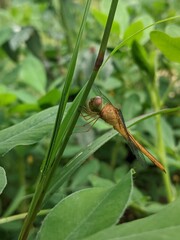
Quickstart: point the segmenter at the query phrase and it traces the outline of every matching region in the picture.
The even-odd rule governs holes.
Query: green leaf
[[[48,240],[53,239],[67,239],[71,240],[76,239],[80,240],[87,236],[91,235],[110,226],[115,225],[124,212],[130,198],[132,189],[132,171],[126,175],[124,179],[114,186],[110,188],[95,188],[79,191],[67,197],[54,207],[48,215],[44,221],[41,229],[38,236],[38,239]]]
[[[39,59],[31,55],[24,60],[20,66],[20,81],[32,87],[36,90],[41,94],[44,94],[45,92],[46,80],[47,82],[45,70],[43,65],[41,61],[39,61]]]
[[[132,48],[132,55],[137,64],[138,64],[139,68],[147,72],[147,74],[149,74],[152,79],[154,75],[154,66],[152,65],[150,60],[151,60],[150,56],[147,53],[144,47],[137,42],[138,41],[133,41]]]
[[[46,93],[43,97],[38,100],[39,105],[42,107],[53,106],[57,104],[60,99],[60,94],[59,90],[55,88],[56,89],[53,89]]]
[[[137,94],[137,92],[131,92],[133,93],[128,95],[130,96],[127,96],[123,103],[122,109],[123,113],[123,115],[125,118],[126,119],[130,119],[135,116],[137,116],[140,112],[141,110],[142,112],[142,104],[140,102],[140,98]]]
[[[27,46],[36,57],[41,58],[43,55],[41,40],[38,32],[34,27],[33,30],[29,38],[26,42]]]
[[[125,3],[122,1],[118,1],[116,12],[114,17],[114,21],[119,24],[120,29],[120,31],[122,28],[123,32],[121,30],[121,34],[122,32],[123,34],[125,29],[126,29],[129,23],[129,17],[130,19],[128,12],[126,3]],[[100,6],[100,11],[106,14],[107,15],[109,14],[109,10],[111,3],[111,1],[103,0],[101,0],[99,4]]]
[[[97,21],[104,27],[105,27],[107,19],[108,15],[107,17],[107,14],[101,12],[95,9],[93,9],[93,14]],[[115,34],[117,35],[115,36],[119,36],[120,34],[120,28],[119,24],[115,21],[114,20],[112,27],[112,33]]]
[[[92,186],[97,187],[112,187],[114,184],[111,180],[99,177],[100,176],[94,175],[90,175],[88,178],[90,181],[92,185]]]
[[[16,101],[16,96],[14,94],[10,93],[3,93],[1,94],[0,95],[0,106],[6,106],[11,104]]]
[[[22,28],[18,31],[14,33],[14,34],[9,41],[10,45],[12,49],[12,50],[16,50],[27,40],[28,40],[31,35],[33,31],[33,28],[31,27],[26,27]]]
[[[44,136],[52,130],[54,124],[55,118],[57,111],[57,107],[53,107],[51,108],[43,111],[25,120],[20,123],[8,128],[1,131],[0,132],[0,154],[5,153],[7,152],[16,146],[21,145],[27,145],[35,143],[39,141]]]
[[[180,62],[180,37],[172,37],[165,33],[158,31],[152,31],[150,35],[152,41],[156,46],[156,47],[160,49],[165,56],[172,61],[176,62]]]
[[[8,41],[4,43],[2,47],[3,49],[6,53],[14,62],[18,62],[19,53],[19,49],[13,50],[15,49],[12,49],[9,41]]]
[[[169,239],[177,240],[179,239],[180,227],[180,220],[179,216],[180,208],[180,199],[179,197],[176,201],[163,208],[163,209],[156,214],[150,216],[139,220],[133,221],[129,223],[124,224],[117,226],[113,226],[92,236],[84,239],[89,240],[108,240],[112,239],[125,240],[123,239],[130,240],[145,240],[143,239],[149,240],[156,239],[160,240]]]
[[[13,113],[13,112],[17,114],[18,113],[23,114],[27,114],[29,112],[38,111],[40,110],[38,105],[36,104],[31,104],[26,103],[22,104],[19,104],[11,108],[11,112]]]
[[[168,24],[166,27],[165,31],[167,34],[172,36],[173,37],[179,37],[180,27],[178,24],[172,23],[173,24]]]
[[[144,25],[141,20],[139,20],[135,22],[130,25],[126,30],[124,35],[124,39],[126,39],[133,35],[134,34],[138,31],[142,29],[143,29]],[[133,37],[128,41],[127,45],[131,45],[133,41],[134,40],[135,40],[139,41],[143,35],[142,31],[141,33],[140,31],[139,34],[138,34]]]
[[[172,128],[172,124],[171,126],[170,123],[169,123],[164,119],[161,120],[162,128],[163,136],[164,144],[169,147],[175,151],[176,147],[175,147],[176,145],[174,136],[174,132]]]
[[[95,159],[85,163],[81,168],[80,167],[73,177],[73,180],[71,185],[70,186],[71,189],[75,189],[79,186],[87,182],[88,180],[88,178],[90,174],[96,174],[98,171],[100,167],[99,164],[99,162]]]
[[[21,187],[16,191],[16,195],[12,197],[14,198],[13,199],[12,201],[8,206],[6,210],[3,215],[3,218],[7,217],[11,215],[15,212],[16,212],[17,209],[20,204],[22,204],[22,199],[24,199],[24,197],[26,194],[25,187],[23,186]]]
[[[24,91],[24,88],[19,89],[11,90],[12,93],[16,95],[17,99],[21,101],[20,102],[32,104],[37,104],[37,96],[34,95],[33,92]]]
[[[9,40],[10,38],[13,34],[12,29],[8,27],[9,28],[4,28],[0,30],[0,46]]]
[[[7,183],[7,180],[5,171],[1,166],[0,169],[0,195],[2,193]]]

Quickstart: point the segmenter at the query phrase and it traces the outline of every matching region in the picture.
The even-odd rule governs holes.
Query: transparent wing
[[[98,96],[102,97],[105,101],[107,103],[113,104],[110,102],[110,101],[102,92],[98,87],[94,85],[93,88],[93,92]]]
[[[137,160],[140,160],[143,165],[145,165],[145,161],[146,163],[144,155],[139,150],[131,140],[129,136],[129,133],[125,124],[124,118],[122,114],[121,110],[119,110],[119,115],[121,119],[124,126],[124,130],[125,130],[127,136],[125,140],[126,140],[132,152],[135,156]]]

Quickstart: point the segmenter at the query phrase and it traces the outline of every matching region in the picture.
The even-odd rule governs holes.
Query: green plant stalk
[[[166,174],[163,174],[163,181],[164,183],[167,200],[169,202],[171,202],[173,198],[171,187],[171,184],[169,172],[167,164],[166,153],[164,144],[163,139],[162,127],[161,122],[161,116],[156,116],[156,122],[157,142],[157,148],[159,151],[159,157],[166,170]],[[154,66],[154,70],[152,73],[147,71],[146,72],[147,75],[143,78],[151,100],[153,106],[155,110],[155,111],[159,111],[161,109],[163,102],[159,95],[159,85],[158,80],[155,73],[156,73],[156,69]]]
[[[19,239],[23,239],[23,240],[27,239],[31,226],[36,216],[42,202],[44,196],[48,187],[50,180],[49,178],[48,180],[48,173],[53,170],[52,169],[53,163],[57,154],[58,153],[54,151],[55,146],[57,148],[58,139],[58,135],[64,112],[68,98],[69,91],[76,62],[78,52],[83,31],[89,10],[91,0],[87,1],[82,22],[77,39],[74,51],[73,52],[72,58],[68,69],[68,72],[63,90],[61,100],[59,106],[55,124],[50,144],[47,154],[44,160],[43,160],[41,168],[39,177],[37,183],[35,192],[32,200],[30,206],[28,213],[21,230],[19,237]],[[59,142],[59,149],[61,145],[61,142]]]
[[[20,213],[22,214],[17,214],[12,216],[6,217],[1,218],[0,221],[0,225],[3,224],[9,223],[10,221],[10,223],[15,221],[22,220],[26,217],[27,213]],[[48,214],[51,210],[52,209],[46,209],[42,210],[36,215],[40,216],[44,216]]]
[[[73,117],[72,115],[71,125],[70,125],[68,130],[64,137],[60,143],[60,149],[57,155],[57,156],[51,164],[50,160],[47,165],[43,165],[42,171],[40,177],[40,179],[37,185],[35,193],[32,201],[30,207],[28,214],[26,218],[22,229],[19,238],[19,240],[23,240],[27,239],[31,226],[38,212],[41,205],[46,192],[49,186],[50,181],[55,170],[57,166],[68,141],[79,115],[79,113],[77,110]],[[115,13],[118,1],[119,0],[113,0],[111,6],[103,37],[100,48],[94,68],[91,76],[85,87],[80,93],[83,93],[79,105],[83,104],[88,94],[101,66],[104,58],[105,51],[107,46],[107,42],[109,37],[111,28]]]
[[[155,117],[156,121],[157,140],[157,147],[159,151],[159,155],[161,162],[164,166],[166,170],[166,174],[162,174],[166,193],[167,201],[170,202],[173,200],[173,195],[171,186],[171,182],[169,172],[167,161],[166,152],[164,143],[163,138],[163,134],[161,121],[161,117],[162,116],[158,115]],[[150,92],[152,103],[154,107],[155,111],[159,111],[161,107],[161,102],[158,89],[158,85],[156,76],[155,75],[154,80],[152,85],[152,89]]]
[[[52,137],[48,153],[46,159],[46,160],[42,166],[41,169],[42,172],[45,172],[52,163],[51,160],[53,162],[57,152],[57,150],[55,154],[54,148],[58,149],[60,144],[56,140],[58,137],[58,135],[60,127],[63,117],[66,105],[68,100],[70,88],[73,76],[77,58],[78,53],[81,39],[82,35],[85,25],[85,20],[84,20],[81,25],[73,53],[71,61],[69,66],[68,71],[66,78],[66,79],[62,93],[57,115],[56,120],[55,126],[54,128]],[[87,17],[88,11],[90,6],[91,0],[88,0],[86,4],[86,8],[84,14],[83,19],[86,19]]]
[[[111,6],[107,21],[102,40],[98,54],[92,73],[87,83],[80,93],[81,94],[82,94],[81,100],[79,104],[79,106],[82,106],[84,104],[85,100],[89,93],[95,79],[103,62],[104,57],[107,44],[114,17],[118,1],[119,0],[113,0]],[[70,136],[73,130],[79,116],[80,112],[78,111],[77,110],[72,118],[72,124],[69,124],[68,131],[68,132],[64,138],[62,144],[61,142],[61,147],[56,157],[56,160],[53,162],[52,167],[52,171],[49,171],[49,177],[46,179],[51,179],[52,176],[56,167],[59,162],[59,159],[61,159],[61,157],[68,142]]]
[[[169,170],[167,162],[167,159],[165,147],[163,139],[163,134],[161,120],[161,116],[160,115],[156,116],[156,125],[158,140],[157,138],[157,143],[159,151],[159,155],[162,163],[164,166],[166,170],[166,174],[162,174],[166,192],[167,201],[170,202],[174,199],[172,190],[170,177]]]

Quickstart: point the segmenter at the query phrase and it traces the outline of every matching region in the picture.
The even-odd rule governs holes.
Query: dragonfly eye
[[[94,112],[98,112],[101,111],[102,107],[102,98],[99,96],[97,96],[93,98],[89,101],[89,106],[90,110]]]

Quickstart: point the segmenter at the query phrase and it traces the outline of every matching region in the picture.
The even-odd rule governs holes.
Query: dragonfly
[[[149,158],[155,166],[159,167],[158,168],[166,173],[166,171],[163,165],[146,149],[140,144],[128,130],[125,124],[124,118],[122,113],[120,109],[116,108],[109,100],[104,105],[103,100],[103,98],[100,96],[96,96],[92,98],[91,98],[87,105],[83,107],[82,112],[82,114],[81,114],[88,123],[93,123],[93,126],[99,118],[103,120],[114,128],[117,132],[121,134],[122,136],[127,142],[130,147],[131,150],[136,157],[137,158],[141,158],[139,154],[139,151]],[[106,100],[108,99],[104,96]]]

